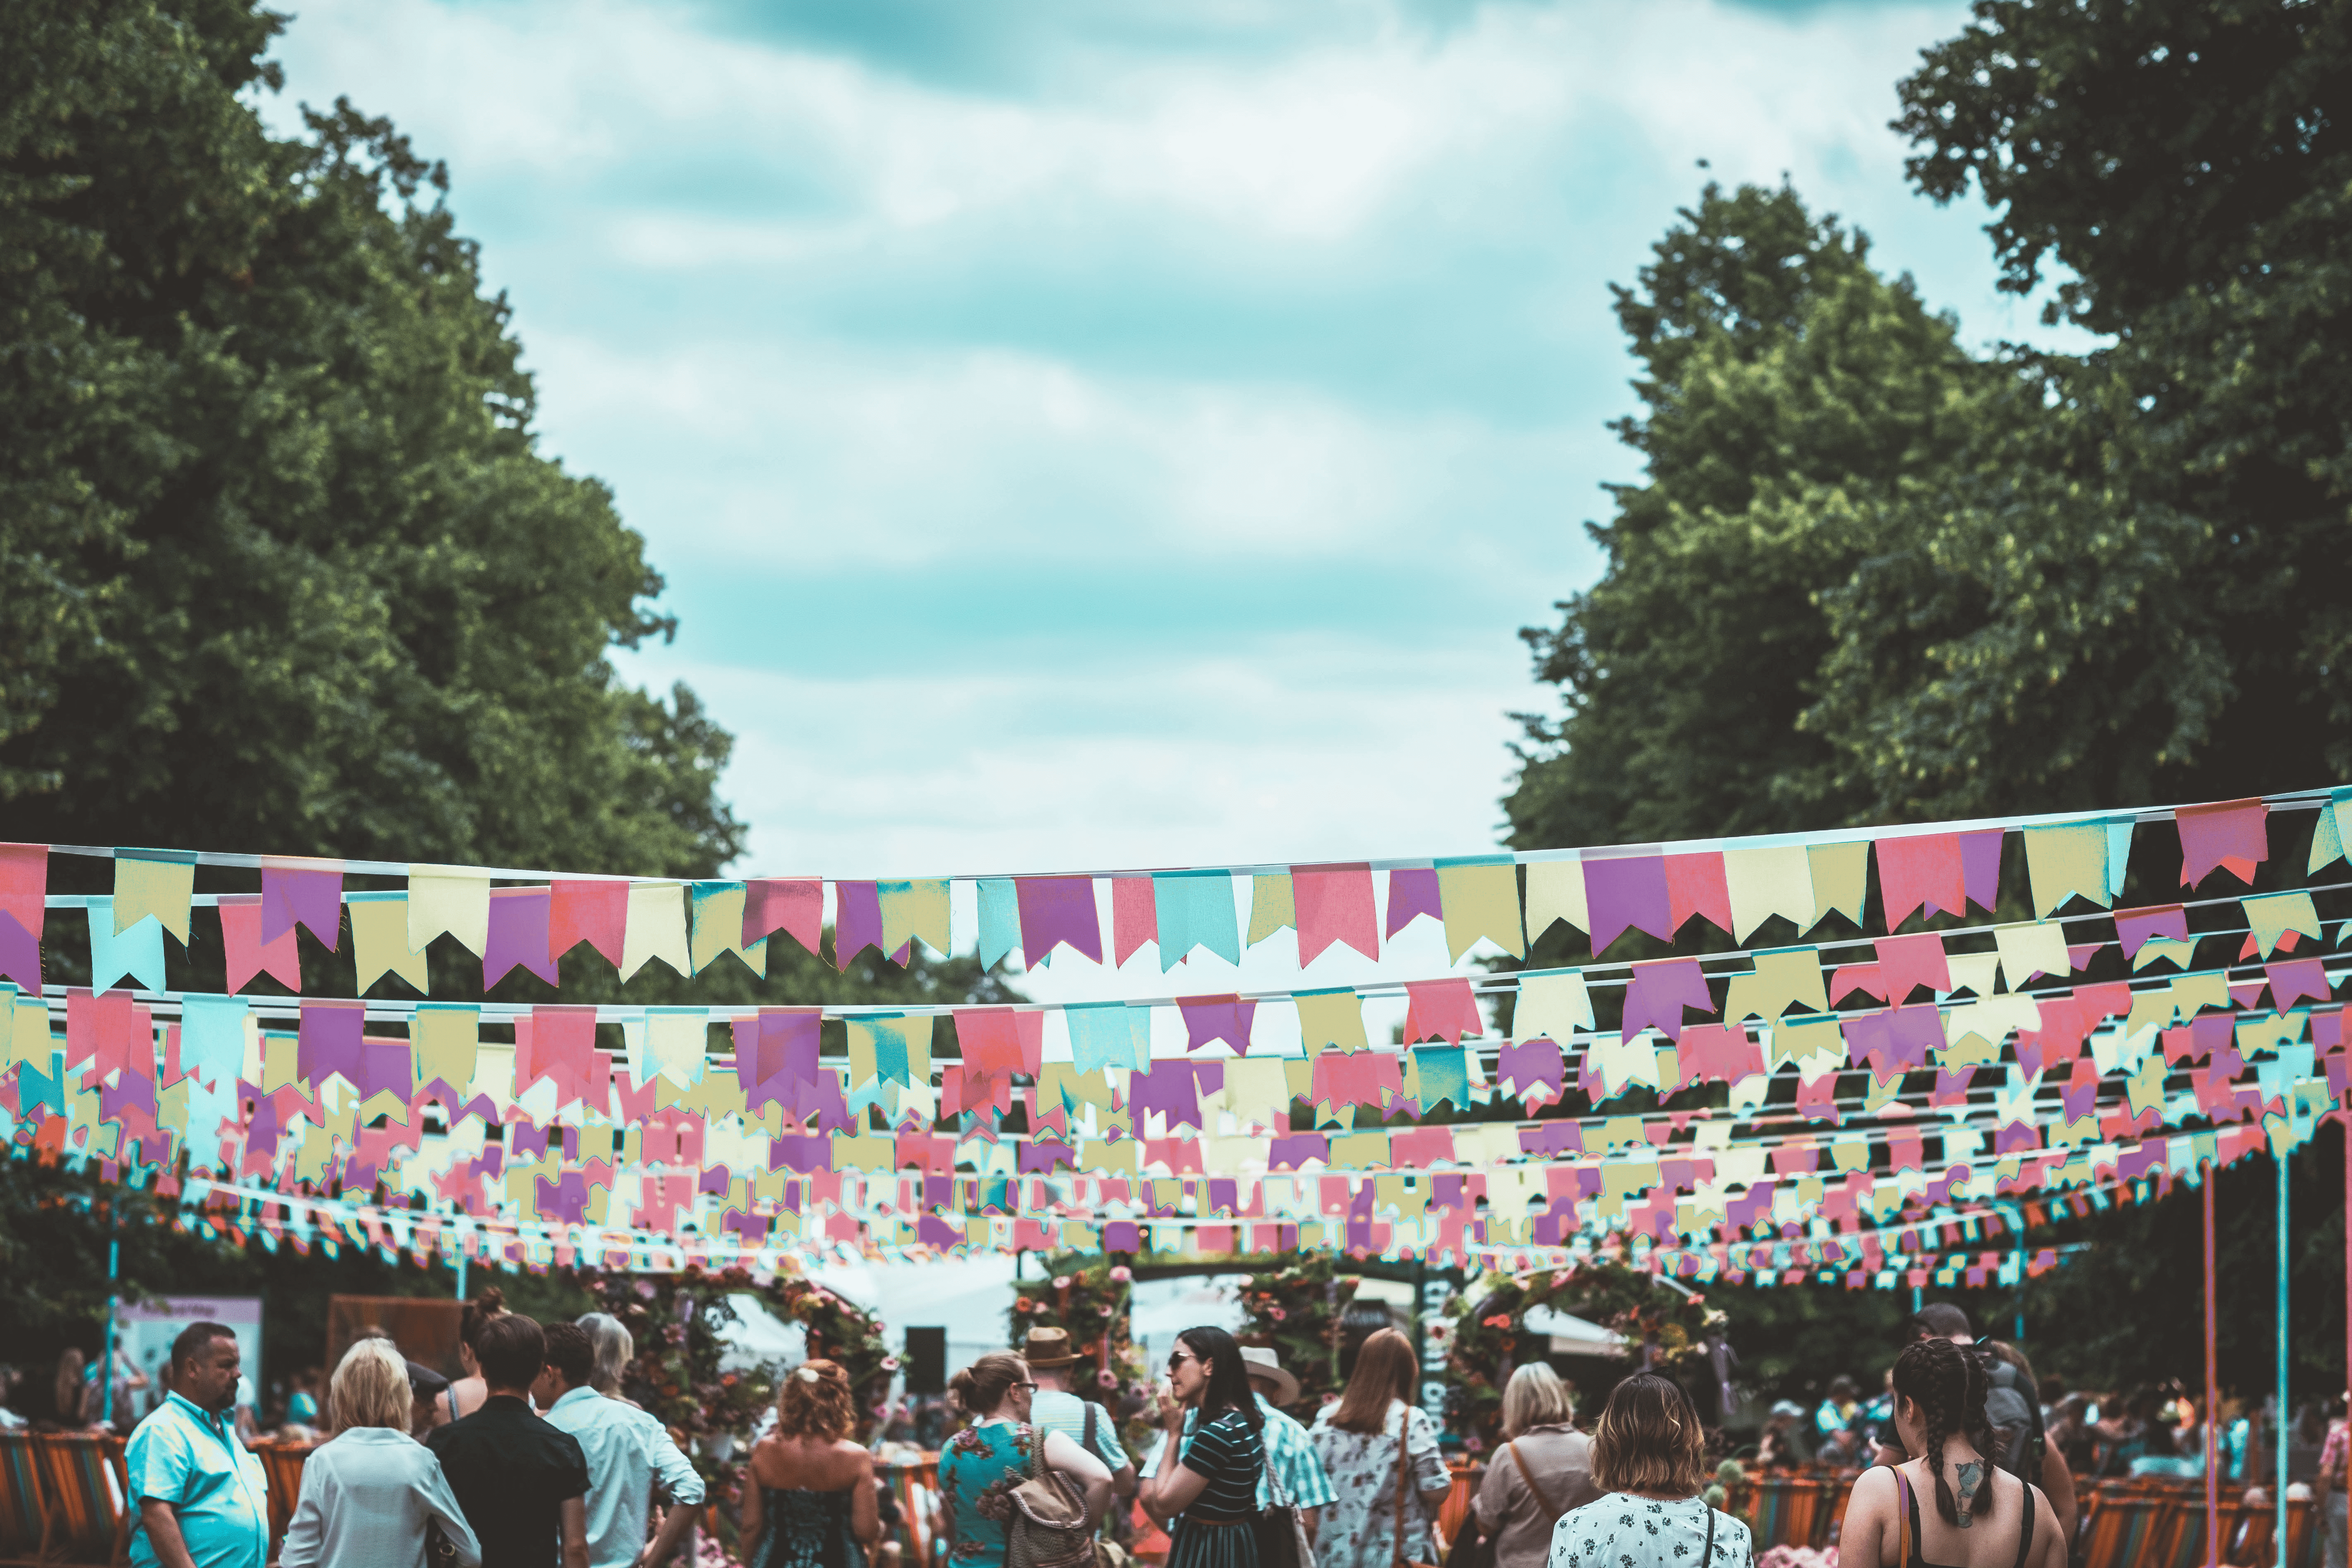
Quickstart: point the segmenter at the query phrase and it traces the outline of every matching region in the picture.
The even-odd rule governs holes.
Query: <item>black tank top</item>
[[[1911,1549],[1908,1560],[1895,1568],[1946,1568],[1925,1560],[1919,1506],[1916,1494],[1898,1467],[1889,1467],[1894,1473],[1907,1510]],[[2021,1483],[2022,1516],[2014,1568],[2024,1568],[2034,1532],[2036,1517],[2033,1487]]]

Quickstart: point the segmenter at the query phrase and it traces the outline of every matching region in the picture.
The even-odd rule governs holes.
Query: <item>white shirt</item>
[[[692,1506],[703,1502],[706,1491],[700,1476],[670,1439],[663,1425],[650,1414],[586,1387],[576,1387],[559,1398],[544,1414],[545,1419],[580,1442],[591,1481],[586,1501],[586,1531],[591,1568],[628,1568],[645,1550],[654,1481],[657,1478],[675,1503]]]
[[[354,1427],[313,1450],[305,1461],[299,1500],[283,1544],[278,1568],[425,1568],[427,1521],[436,1522],[456,1549],[457,1563],[471,1568],[480,1563],[479,1546],[435,1454],[404,1432],[383,1427]]]

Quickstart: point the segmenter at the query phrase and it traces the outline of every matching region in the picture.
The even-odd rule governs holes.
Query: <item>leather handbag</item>
[[[1407,1407],[1401,1424],[1395,1486],[1394,1531],[1392,1544],[1392,1560],[1397,1568],[1437,1568],[1437,1564],[1422,1563],[1406,1555],[1404,1540],[1408,1492],[1411,1481],[1409,1464],[1408,1443],[1412,1410]]]
[[[1314,1553],[1305,1525],[1302,1510],[1287,1497],[1271,1455],[1262,1449],[1265,1478],[1273,1499],[1273,1506],[1259,1512],[1256,1528],[1260,1568],[1315,1568]]]
[[[1505,1445],[1520,1476],[1539,1510],[1539,1516],[1555,1524],[1562,1511],[1554,1508],[1517,1448],[1515,1440]]]
[[[1083,1488],[1072,1478],[1045,1467],[1043,1461],[1044,1433],[1029,1427],[1028,1476],[1005,1496],[1011,1510],[1008,1532],[1007,1568],[1095,1568],[1097,1557],[1092,1531],[1087,1525]]]

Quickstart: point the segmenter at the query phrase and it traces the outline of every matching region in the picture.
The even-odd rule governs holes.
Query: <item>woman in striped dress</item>
[[[1139,1500],[1150,1516],[1171,1531],[1167,1568],[1258,1568],[1256,1492],[1265,1459],[1261,1435],[1263,1422],[1237,1343],[1223,1329],[1199,1326],[1181,1333],[1168,1365],[1168,1390],[1160,1399],[1165,1434],[1155,1476],[1139,1483]],[[1195,1431],[1188,1443],[1182,1435],[1188,1408],[1197,1414]]]

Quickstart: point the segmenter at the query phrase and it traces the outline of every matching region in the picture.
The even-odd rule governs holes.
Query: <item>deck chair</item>
[[[30,1434],[21,1428],[0,1431],[0,1564],[17,1565],[37,1563],[41,1552],[47,1510],[42,1500]]]
[[[2086,1568],[2139,1568],[2143,1552],[2151,1546],[2150,1531],[2164,1504],[2156,1497],[2103,1494],[2085,1552]]]
[[[32,1440],[42,1494],[49,1513],[44,1552],[50,1562],[78,1568],[118,1568],[125,1560],[131,1517],[123,1501],[127,1489],[123,1440],[107,1434],[36,1434]]]
[[[299,1498],[303,1467],[314,1445],[271,1440],[258,1445],[255,1451],[262,1462],[267,1482],[273,1561],[289,1526]]]

